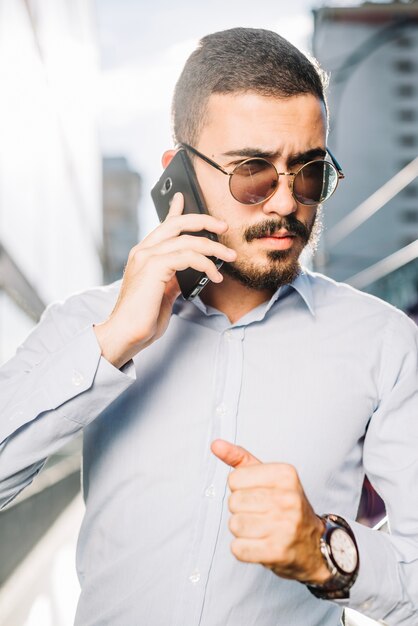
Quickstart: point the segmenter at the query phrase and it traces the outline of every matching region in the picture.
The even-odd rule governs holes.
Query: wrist
[[[105,321],[94,325],[93,328],[101,351],[101,355],[110,363],[119,370],[140,350],[136,349],[127,342],[124,342],[120,333],[116,332],[114,326],[109,323],[109,321]]]
[[[312,569],[312,573],[307,581],[304,582],[307,584],[322,585],[329,581],[331,574],[325,563],[320,547],[321,538],[326,530],[326,525],[325,521],[321,516],[317,516],[316,532],[314,534],[314,552],[316,559],[316,561]]]

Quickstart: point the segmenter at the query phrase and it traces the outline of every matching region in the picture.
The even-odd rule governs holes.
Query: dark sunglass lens
[[[331,196],[335,189],[338,182],[338,174],[335,168],[332,164],[325,161],[316,161],[303,166],[294,179],[293,192],[296,200],[305,205],[312,205],[321,203]]]
[[[277,186],[278,181],[276,171],[273,165],[267,161],[260,159],[249,159],[236,167],[230,179],[230,187],[231,193],[236,200],[244,204],[256,204],[261,202],[272,195]]]

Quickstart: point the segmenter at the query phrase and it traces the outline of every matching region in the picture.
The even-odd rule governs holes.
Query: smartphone
[[[184,149],[180,149],[175,155],[152,190],[151,195],[161,223],[166,217],[175,192],[181,192],[184,197],[184,207],[183,214],[197,213],[204,214],[208,213],[191,160]],[[185,299],[190,300],[197,296],[209,281],[207,275],[192,268],[188,268],[175,273],[181,290],[182,295]],[[186,233],[195,236],[206,237],[214,241],[218,241],[216,234],[203,230],[198,232]],[[209,257],[219,269],[224,261],[213,257]]]

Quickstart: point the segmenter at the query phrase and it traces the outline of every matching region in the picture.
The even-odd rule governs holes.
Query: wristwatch
[[[309,591],[314,595],[319,598],[331,600],[336,599],[345,599],[349,598],[349,591],[357,577],[359,569],[359,553],[354,534],[346,520],[335,514],[327,514],[320,517],[325,522],[325,529],[320,539],[320,550],[326,565],[331,575],[330,579],[322,585],[311,584],[307,584]]]

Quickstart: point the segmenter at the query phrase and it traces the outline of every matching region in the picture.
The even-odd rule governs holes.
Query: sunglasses
[[[275,166],[267,159],[258,157],[245,159],[233,168],[232,172],[228,172],[221,166],[191,146],[182,142],[179,146],[189,151],[216,169],[229,177],[229,187],[231,195],[239,202],[246,205],[257,205],[269,199],[277,190],[280,176],[289,176],[291,193],[297,202],[303,205],[310,206],[319,204],[330,198],[337,187],[339,180],[345,177],[339,164],[327,148],[326,152],[330,155],[332,163],[323,159],[313,160],[303,164],[297,172],[278,172]]]

